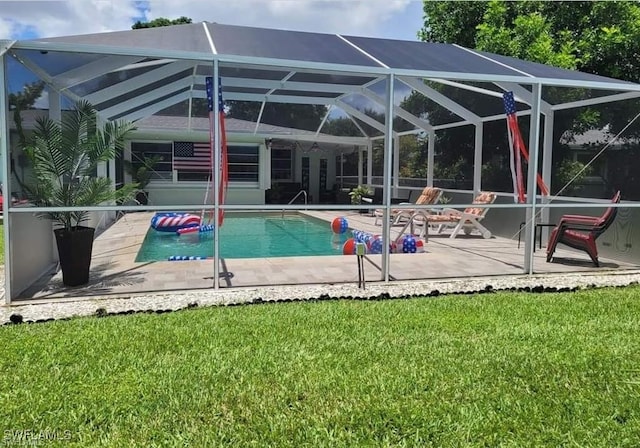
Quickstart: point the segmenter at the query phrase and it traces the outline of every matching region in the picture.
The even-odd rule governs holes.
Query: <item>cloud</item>
[[[135,17],[139,16],[139,11],[131,0],[46,0],[44,1],[0,1],[0,38],[28,38],[95,33],[109,31],[130,29]]]
[[[379,29],[394,16],[403,12],[413,0],[234,0],[230,1],[174,0],[150,0],[146,1],[124,0],[74,0],[0,1],[0,38],[28,38],[93,33],[131,29],[131,25],[137,20],[147,21],[162,17],[173,19],[183,16],[190,17],[195,22],[207,21],[227,24],[353,35],[375,36]]]
[[[12,24],[10,20],[6,19],[0,18],[0,38],[10,38],[11,36]]]
[[[176,18],[183,15],[190,17],[196,21],[207,21],[228,24],[318,32],[363,35],[373,35],[382,23],[406,9],[411,0],[238,0],[226,2],[204,2],[197,0],[184,0],[180,2],[168,0],[149,1],[146,13],[149,19],[161,17]]]

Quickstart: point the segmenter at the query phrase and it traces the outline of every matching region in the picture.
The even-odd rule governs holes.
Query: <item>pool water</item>
[[[295,214],[284,215],[278,214],[234,214],[226,213],[224,223],[220,229],[219,246],[220,258],[253,258],[338,255],[342,254],[342,245],[351,235],[351,231],[338,235],[333,233],[329,222],[306,216]],[[179,236],[173,233],[157,231],[150,227],[136,258],[135,262],[165,261],[171,256],[190,256],[213,257],[214,232],[185,234]]]

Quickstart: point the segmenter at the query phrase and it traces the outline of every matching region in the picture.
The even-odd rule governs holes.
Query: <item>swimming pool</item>
[[[338,255],[342,254],[342,246],[352,232],[337,235],[332,232],[329,222],[298,214],[280,215],[282,214],[226,213],[223,227],[220,228],[219,244],[220,258],[254,258]],[[179,236],[173,233],[159,232],[150,227],[135,260],[136,262],[165,261],[171,256],[196,256],[213,257],[213,232],[199,234],[193,233]]]

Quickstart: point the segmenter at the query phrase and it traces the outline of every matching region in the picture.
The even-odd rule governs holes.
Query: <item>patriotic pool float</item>
[[[201,219],[199,216],[187,213],[156,213],[151,220],[151,227],[157,231],[166,232],[177,232],[180,230],[200,227]]]

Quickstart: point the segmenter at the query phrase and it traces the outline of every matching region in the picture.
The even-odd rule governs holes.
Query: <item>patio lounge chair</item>
[[[469,235],[474,230],[478,230],[484,238],[491,238],[492,233],[480,223],[484,218],[489,208],[479,207],[469,207],[462,211],[451,209],[445,209],[437,214],[431,214],[426,216],[427,221],[424,224],[425,228],[423,234],[427,232],[427,226],[438,225],[438,233],[441,233],[443,229],[453,226],[453,230],[450,236],[451,239],[456,238],[460,231],[463,230],[465,234]],[[492,192],[482,192],[474,198],[472,204],[483,205],[492,204],[496,198],[496,194]]]
[[[566,215],[562,216],[558,224],[552,231],[550,235],[547,247],[547,263],[552,260],[557,244],[561,243],[573,248],[587,252],[595,266],[599,268],[598,254],[596,240],[614,221],[617,213],[617,208],[613,207],[609,207],[601,216]],[[618,190],[610,202],[619,204],[621,194]]]
[[[425,187],[419,197],[413,204],[416,205],[429,205],[436,204],[442,195],[442,189],[435,187]],[[390,217],[393,226],[404,221],[408,221],[416,212],[416,210],[410,209],[392,209]],[[384,214],[384,209],[376,209],[374,212],[375,220],[374,225],[381,225]],[[405,205],[410,203],[406,202],[400,204]]]

